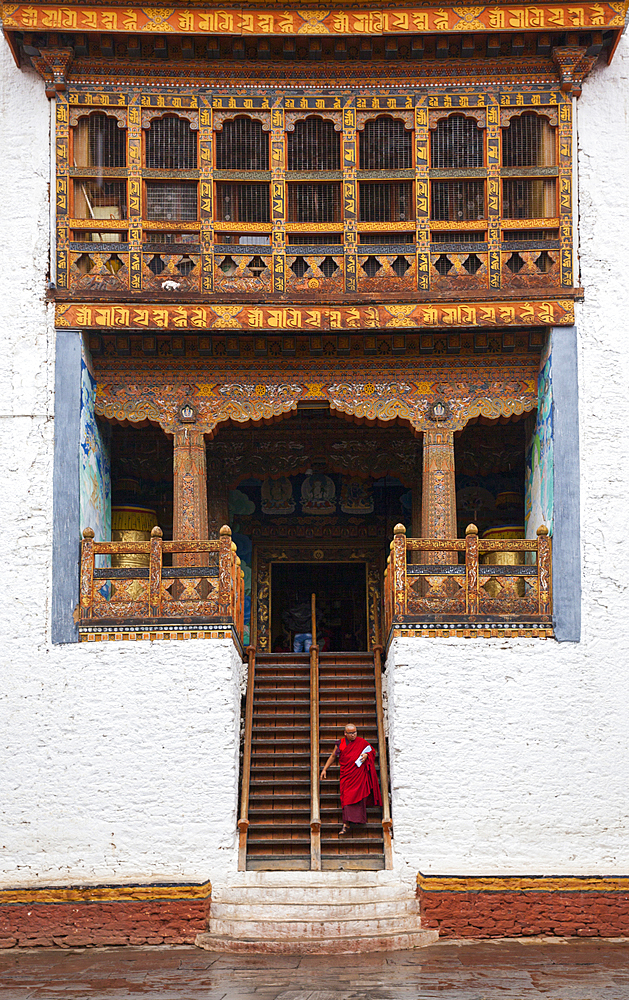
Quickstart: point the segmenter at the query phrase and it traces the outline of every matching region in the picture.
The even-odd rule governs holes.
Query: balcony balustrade
[[[407,538],[404,525],[396,526],[385,573],[384,598],[384,641],[388,641],[392,634],[459,635],[533,634],[545,637],[552,634],[552,596],[551,543],[546,527],[539,527],[536,540],[515,539],[501,540],[479,539],[477,527],[472,524],[467,527],[465,539]],[[495,556],[502,553],[502,560],[498,563]]]
[[[95,542],[92,528],[83,530],[80,578],[80,600],[76,615],[82,640],[111,631],[121,638],[131,632],[134,636],[150,626],[152,636],[157,627],[168,634],[177,625],[177,635],[186,635],[179,626],[206,626],[216,631],[232,633],[242,640],[244,620],[244,577],[229,526],[222,526],[219,539],[192,541],[163,541],[160,527],[152,528],[150,541],[117,542]],[[112,566],[95,564],[123,561],[124,557],[135,565]],[[164,555],[172,555],[173,566],[164,566]]]

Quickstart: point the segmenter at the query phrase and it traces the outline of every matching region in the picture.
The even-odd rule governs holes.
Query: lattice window
[[[436,231],[431,234],[431,242],[436,243],[469,243],[484,242],[486,237],[486,233],[482,231]]]
[[[152,220],[162,220],[197,221],[197,183],[175,182],[146,182],[146,197],[147,219]]]
[[[380,116],[374,120],[367,121],[364,130],[359,132],[359,148],[360,168],[366,170],[390,169],[394,170],[412,168],[412,132],[406,129],[402,121],[396,120],[389,116]]]
[[[287,187],[287,216],[289,222],[338,222],[341,218],[341,188],[339,183],[289,183]]]
[[[510,125],[502,130],[502,161],[504,166],[517,167],[534,167],[553,166],[556,161],[556,150],[555,131],[546,118],[535,113],[526,113],[511,119]]]
[[[365,233],[360,235],[360,244],[367,244],[394,245],[399,244],[413,244],[415,241],[415,232],[395,232],[393,233]]]
[[[483,132],[479,129],[475,120],[461,115],[453,115],[445,119],[440,119],[436,127],[431,133],[431,164],[432,168],[455,169],[464,169],[482,167],[484,162],[483,147]]]
[[[188,121],[175,115],[167,115],[162,118],[155,119],[151,122],[151,126],[146,132],[146,167],[155,168],[174,170],[179,169],[197,169],[197,135],[192,129]]]
[[[484,181],[458,180],[456,181],[433,181],[431,185],[431,218],[436,221],[470,221],[484,218],[485,212]]]
[[[509,219],[534,219],[553,218],[556,214],[556,180],[552,179],[509,178],[503,180],[503,217]]]
[[[89,117],[80,119],[73,133],[73,154],[75,166],[126,167],[126,130],[119,128],[117,119],[101,113],[93,113]]]
[[[83,179],[74,181],[74,217],[81,219],[106,220],[120,220],[126,218],[127,201],[126,192],[126,181],[92,180]]]
[[[241,222],[269,222],[269,188],[267,184],[245,183],[217,183],[216,211],[218,219],[222,221]]]
[[[360,202],[360,221],[387,222],[408,221],[413,218],[412,182],[401,182],[375,183],[361,182],[359,186]]]
[[[333,123],[315,116],[311,116],[303,120],[297,121],[293,132],[287,133],[288,170],[340,170],[340,133],[335,131]]]
[[[336,244],[343,245],[343,233],[288,233],[288,245],[332,245]]]
[[[216,169],[265,170],[269,170],[269,157],[268,134],[263,132],[261,123],[246,116],[239,116],[233,119],[225,121],[221,130],[216,133]]]

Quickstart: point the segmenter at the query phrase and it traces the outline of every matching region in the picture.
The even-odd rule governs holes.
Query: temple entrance
[[[311,593],[316,594],[317,622],[317,641],[321,652],[340,651],[367,651],[367,563],[313,563],[274,563],[271,567],[271,648],[273,653],[287,653],[293,650],[293,640],[298,631],[310,632],[310,627],[301,628],[302,612],[309,609]]]

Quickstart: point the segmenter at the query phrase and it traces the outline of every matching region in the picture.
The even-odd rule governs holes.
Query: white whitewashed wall
[[[54,334],[51,309],[44,303],[48,262],[49,105],[40,79],[28,70],[17,70],[4,43],[0,47],[1,332],[0,373],[0,516],[3,570],[0,576],[0,729],[2,745],[0,784],[0,886],[127,881],[220,879],[234,869],[239,709],[239,664],[229,643],[202,641],[60,646],[50,644]],[[390,655],[387,673],[396,863],[408,873],[627,873],[628,865],[626,756],[629,593],[626,583],[629,458],[626,429],[628,372],[626,270],[629,46],[624,39],[611,67],[595,71],[579,102],[581,246],[585,303],[579,307],[583,565],[583,642],[578,645],[529,640],[399,640]]]

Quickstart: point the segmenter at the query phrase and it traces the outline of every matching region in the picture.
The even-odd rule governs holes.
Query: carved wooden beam
[[[552,49],[552,57],[559,72],[562,91],[577,97],[581,95],[583,82],[597,61],[597,55],[588,56],[586,48],[578,46],[565,46]]]

